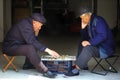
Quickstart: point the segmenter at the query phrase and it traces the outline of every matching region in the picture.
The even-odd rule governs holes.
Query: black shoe
[[[67,73],[64,75],[69,76],[78,76],[79,75],[79,71],[78,73],[74,73],[71,71]]]
[[[83,67],[85,68],[80,68],[84,70],[89,70],[89,68],[87,67]]]
[[[32,65],[24,64],[23,66],[23,70],[34,69],[36,68]]]
[[[44,72],[43,75],[44,76],[50,78],[54,78],[58,75],[53,73],[50,71],[46,71],[48,72]]]

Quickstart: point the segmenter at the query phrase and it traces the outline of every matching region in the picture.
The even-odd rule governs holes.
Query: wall
[[[117,0],[98,0],[97,5],[98,3],[97,10],[97,14],[103,16],[106,20],[108,23],[110,27],[110,28],[114,28],[116,26],[117,22]]]
[[[4,35],[7,33],[11,26],[12,19],[11,16],[12,16],[11,11],[12,11],[11,8],[11,0],[4,0],[5,5],[3,6],[5,7],[4,10]]]
[[[4,37],[4,36],[7,32],[11,26],[11,0],[0,0],[0,12],[1,10],[0,15],[0,42],[2,42]]]
[[[4,41],[3,40],[3,0],[0,0],[0,42]]]

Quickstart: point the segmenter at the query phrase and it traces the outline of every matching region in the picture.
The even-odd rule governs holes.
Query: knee
[[[83,48],[82,53],[85,55],[91,55],[93,51],[92,48],[92,46],[87,46]]]
[[[35,48],[33,48],[35,47],[31,45],[27,45],[26,47],[27,53],[26,51],[25,56],[29,57],[34,56],[37,52]]]
[[[87,45],[89,46],[86,46],[82,49],[88,51],[89,51],[93,48],[90,48],[93,46]]]
[[[27,44],[26,49],[29,53],[35,51],[36,51],[33,45],[28,45]]]

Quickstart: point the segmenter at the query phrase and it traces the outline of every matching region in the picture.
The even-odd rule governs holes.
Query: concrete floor
[[[77,54],[77,49],[80,38],[80,36],[78,35],[68,35],[64,36],[62,35],[58,35],[56,36],[41,36],[40,39],[41,43],[45,44],[45,45],[51,49],[55,50],[56,51],[60,54],[75,55]],[[6,62],[2,56],[0,56],[0,80],[52,80],[54,79],[50,79],[42,76],[43,75],[37,72],[37,71],[33,69],[29,70],[22,70],[22,66],[24,62],[24,58],[26,58],[22,56],[16,57],[16,58],[14,62],[15,65],[17,65],[17,67],[19,70],[19,72],[15,72],[11,67],[5,72],[2,72],[2,69]],[[53,80],[70,80],[68,79],[73,80],[120,80],[120,57],[119,60],[116,62],[115,67],[118,71],[118,73],[111,73],[111,72],[109,73],[105,76],[94,74],[89,71],[82,70],[81,69],[80,74],[79,76],[71,77],[66,77],[62,74],[58,74],[58,76]],[[89,65],[89,69],[90,71],[95,64],[95,61],[92,59],[91,59],[88,64]],[[117,50],[117,54],[120,55],[120,48],[118,45]],[[46,53],[41,52],[41,54],[45,55]],[[103,61],[103,65],[105,65],[104,63]]]

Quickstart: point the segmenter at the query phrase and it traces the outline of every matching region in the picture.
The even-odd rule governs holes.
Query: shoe
[[[23,70],[34,69],[36,68],[32,65],[24,64],[23,66]]]
[[[43,75],[44,77],[53,78],[54,78],[58,75],[53,73],[50,71],[46,71],[48,72],[44,72]]]
[[[80,69],[85,70],[89,70],[88,66],[87,66],[83,68]],[[76,65],[74,65],[73,64],[72,69],[75,69],[76,67]]]
[[[84,70],[89,70],[89,68],[87,67],[83,67],[85,68],[80,68]]]
[[[67,73],[64,75],[69,76],[78,76],[79,75],[79,71],[78,73],[74,73],[71,71]]]

